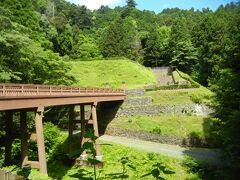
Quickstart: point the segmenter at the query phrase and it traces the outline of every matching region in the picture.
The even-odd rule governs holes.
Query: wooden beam
[[[44,97],[46,98],[37,97],[21,99],[20,98],[14,99],[0,99],[0,111],[5,110],[11,110],[36,107],[42,106],[46,107],[51,106],[61,106],[65,105],[82,104],[82,103],[87,104],[91,103],[95,101],[101,102],[114,101],[120,101],[124,100],[125,96],[126,95],[110,95],[100,96],[96,96],[92,95],[94,96],[74,97]]]
[[[91,109],[92,113],[93,126],[94,130],[94,135],[97,137],[99,137],[98,125],[97,118],[97,112],[96,108],[97,106],[97,102],[93,102],[95,103],[93,104]],[[100,145],[99,138],[97,138],[95,142],[96,142],[96,156],[100,157],[101,156]]]
[[[27,164],[28,160],[28,140],[27,123],[27,111],[23,110],[21,111],[20,112],[20,126],[21,142],[21,166],[23,166]]]
[[[13,129],[13,111],[5,111],[6,119],[5,117],[6,123],[6,129],[5,146],[5,165],[11,165],[12,161],[11,150],[12,152],[12,143],[13,139],[12,135]]]
[[[33,141],[37,141],[37,134],[35,133],[30,133],[32,134],[28,134],[28,139],[29,139]]]
[[[40,172],[44,174],[47,174],[47,166],[46,161],[45,148],[44,141],[43,128],[43,124],[42,120],[43,116],[44,107],[38,107],[36,111],[35,121],[36,129],[37,138],[38,154],[39,164]]]
[[[72,150],[72,143],[73,129],[74,114],[74,105],[72,105],[71,107],[70,105],[69,114],[69,123],[68,128],[69,132],[68,141],[68,149],[70,153]]]
[[[39,169],[40,167],[40,163],[37,161],[28,161],[27,164],[28,164],[32,167],[30,168],[34,168]]]
[[[89,124],[93,124],[93,120],[88,120],[87,123]]]

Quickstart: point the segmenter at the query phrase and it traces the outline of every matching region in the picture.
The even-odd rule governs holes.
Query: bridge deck
[[[125,91],[122,89],[98,88],[83,88],[77,87],[55,86],[42,85],[20,84],[0,84],[0,110],[6,110],[28,108],[33,108],[41,106],[53,106],[74,104],[89,103],[96,102],[113,101],[117,101],[124,100],[125,95]]]

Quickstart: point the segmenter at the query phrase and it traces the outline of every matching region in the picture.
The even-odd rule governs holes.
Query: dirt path
[[[134,148],[143,150],[148,152],[157,153],[158,153],[174,157],[182,159],[187,155],[198,159],[204,161],[215,164],[215,163],[219,163],[219,154],[218,150],[201,148],[184,148],[179,146],[173,145],[169,145],[158,143],[129,138],[113,136],[105,135],[104,135],[100,137],[100,140],[105,141],[111,142],[123,145]]]

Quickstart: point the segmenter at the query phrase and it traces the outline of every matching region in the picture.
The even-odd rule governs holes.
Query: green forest
[[[109,73],[115,74],[110,69],[112,65],[108,65],[108,61],[114,65],[114,61],[119,62],[123,59],[128,59],[132,62],[149,68],[154,67],[168,66],[190,75],[193,80],[214,92],[212,105],[216,111],[215,118],[220,119],[215,125],[215,134],[220,140],[220,145],[224,162],[221,172],[223,179],[238,179],[240,167],[240,2],[234,2],[219,6],[215,12],[208,8],[200,10],[184,10],[176,8],[166,9],[159,13],[147,10],[142,11],[136,8],[137,4],[134,0],[127,0],[125,6],[112,8],[103,5],[97,10],[92,11],[83,6],[76,5],[63,0],[0,0],[0,83],[21,83],[63,85],[89,85],[80,82],[82,76],[88,77],[88,74],[81,73],[77,78],[75,74],[79,70],[75,67],[89,68],[93,71],[98,62],[106,63]],[[142,70],[141,77],[147,76],[146,70]],[[149,75],[147,83],[155,83]],[[92,86],[102,86],[103,82],[97,82]],[[121,82],[113,82],[116,86],[120,86]],[[131,66],[129,61],[126,68]],[[139,82],[142,86],[145,82]]]

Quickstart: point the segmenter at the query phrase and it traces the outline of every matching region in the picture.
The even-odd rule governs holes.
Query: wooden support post
[[[22,167],[28,163],[28,139],[27,122],[27,111],[23,110],[21,110],[20,113],[20,124],[21,140],[21,165]]]
[[[68,123],[69,127],[68,129],[69,131],[68,144],[68,148],[70,149],[68,149],[70,154],[71,150],[72,152],[72,143],[73,129],[74,114],[74,105],[72,105],[71,107],[70,105],[69,114],[69,125]]]
[[[93,104],[91,109],[92,111],[93,126],[94,130],[94,135],[97,137],[99,137],[98,125],[97,118],[97,112],[96,110],[97,102],[93,102],[95,103]],[[99,138],[97,138],[95,142],[96,142],[96,158],[99,160],[103,159],[101,157],[100,145]]]
[[[81,126],[81,146],[82,146],[84,142],[83,143],[85,132],[86,123],[85,120],[85,106],[84,105],[80,105],[80,112]]]
[[[13,129],[13,111],[7,111],[5,112],[6,118],[6,130],[5,147],[5,165],[11,165],[12,161],[11,150],[12,152],[12,143],[13,139],[12,135]]]
[[[82,148],[85,141],[84,135],[85,135],[86,126],[85,113],[85,108],[84,104],[81,104],[80,107],[80,112],[81,128],[81,148]],[[87,158],[86,151],[83,151],[81,155],[81,159],[84,160],[88,159]]]
[[[47,174],[47,166],[46,161],[45,148],[44,141],[43,128],[43,124],[42,120],[43,116],[44,107],[38,107],[36,111],[35,121],[36,129],[37,140],[38,152],[39,164],[40,172],[44,174]]]

